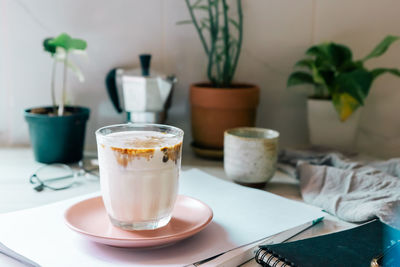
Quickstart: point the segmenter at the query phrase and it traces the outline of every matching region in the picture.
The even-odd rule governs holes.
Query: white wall
[[[138,54],[148,52],[153,54],[152,68],[167,73],[175,73],[179,78],[168,123],[182,127],[186,132],[186,144],[190,143],[188,88],[190,83],[205,80],[205,69],[206,59],[193,26],[176,26],[177,21],[189,18],[184,0],[80,0],[0,0],[0,143],[7,145],[28,144],[29,140],[27,126],[23,120],[22,111],[27,107],[50,104],[49,83],[51,60],[42,50],[42,39],[65,32],[88,41],[89,60],[78,60],[87,80],[82,85],[73,77],[69,80],[70,98],[73,103],[90,107],[92,112],[87,131],[87,148],[93,148],[95,143],[93,131],[103,125],[122,122],[125,116],[116,114],[105,91],[104,80],[106,73],[112,68],[118,66],[138,66]],[[273,128],[280,131],[283,146],[308,143],[306,121],[305,96],[286,89],[285,84],[294,62],[299,59],[310,45],[317,42],[331,40],[348,44],[353,50],[356,58],[363,57],[387,33],[400,35],[400,1],[354,0],[350,1],[340,0],[331,1],[321,0],[243,0],[245,25],[243,50],[235,80],[256,83],[261,87],[262,91],[257,123],[261,127]],[[400,156],[400,119],[396,118],[400,111],[400,80],[386,75],[374,84],[364,112],[358,142],[361,150],[379,155]],[[400,67],[400,42],[383,57],[372,62],[369,66]]]

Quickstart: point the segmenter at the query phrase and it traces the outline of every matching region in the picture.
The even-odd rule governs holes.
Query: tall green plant
[[[371,85],[376,78],[385,73],[389,73],[400,77],[400,70],[393,68],[377,68],[369,70],[363,65],[367,60],[378,57],[385,53],[392,43],[396,42],[400,37],[388,35],[384,38],[368,55],[359,60],[353,60],[351,49],[344,45],[331,42],[327,43],[323,43],[310,47],[306,52],[306,58],[299,61],[295,64],[295,67],[307,68],[308,72],[300,71],[293,72],[289,77],[287,83],[287,87],[305,84],[311,84],[314,88],[314,98],[326,98],[331,99],[335,108],[338,113],[341,120],[344,121],[358,108],[363,105],[365,100],[369,93]]]
[[[63,33],[55,38],[48,38],[43,41],[43,46],[45,51],[50,53],[53,59],[53,64],[51,78],[51,96],[54,113],[59,116],[63,116],[65,111],[66,93],[66,87],[68,68],[72,70],[72,71],[78,78],[82,82],[84,79],[83,75],[78,67],[74,63],[69,60],[69,55],[73,53],[77,54],[81,53],[86,49],[87,45],[86,41],[79,39],[71,38],[67,33]],[[55,81],[57,62],[62,62],[63,66],[63,77],[62,90],[60,102],[58,106],[58,110],[56,113],[57,107],[55,93]]]
[[[236,0],[237,20],[229,15],[229,8],[227,0],[185,0],[190,14],[191,20],[178,22],[178,24],[193,24],[196,29],[205,52],[208,56],[207,75],[209,80],[214,87],[230,87],[236,70],[241,50],[243,35],[243,17],[241,0]]]

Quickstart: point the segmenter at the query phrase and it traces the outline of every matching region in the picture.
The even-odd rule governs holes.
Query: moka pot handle
[[[105,81],[107,91],[112,103],[113,103],[114,106],[118,113],[120,113],[123,111],[120,104],[117,87],[116,82],[116,74],[117,70],[118,69],[114,68],[107,74]]]

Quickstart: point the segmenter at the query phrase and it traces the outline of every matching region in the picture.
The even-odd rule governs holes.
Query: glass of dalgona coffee
[[[106,210],[113,225],[126,230],[147,230],[156,229],[167,225],[171,218],[178,191],[178,185],[181,163],[181,152],[184,132],[178,128],[166,125],[150,124],[134,124],[130,123],[103,127],[96,131],[102,197]]]

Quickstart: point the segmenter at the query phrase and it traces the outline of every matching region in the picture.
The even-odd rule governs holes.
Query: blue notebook
[[[304,267],[323,266],[327,267],[348,266],[374,266],[370,264],[375,258],[375,262],[381,264],[375,266],[400,266],[400,255],[396,252],[379,259],[379,256],[392,247],[400,247],[396,245],[400,239],[400,231],[380,222],[378,219],[373,221],[348,230],[293,242],[261,246],[256,255],[256,261],[263,266],[297,266]]]

